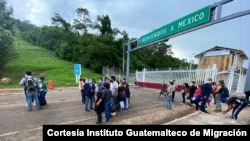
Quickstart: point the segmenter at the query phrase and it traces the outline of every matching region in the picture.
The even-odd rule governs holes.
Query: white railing
[[[218,72],[216,65],[213,65],[213,66],[206,69],[194,69],[174,70],[170,70],[172,69],[165,70],[149,71],[146,69],[141,70],[143,71],[137,71],[134,73],[130,73],[129,76],[129,83],[133,84],[134,81],[137,77],[137,81],[141,82],[145,82],[162,83],[162,80],[165,80],[167,82],[170,80],[175,80],[176,84],[191,83],[189,82],[194,81],[197,83],[203,84],[207,78],[212,78],[212,81],[217,82],[219,81],[217,80],[224,80],[225,84],[228,88],[230,92],[235,93],[241,93],[244,91],[244,87],[246,82],[246,69],[240,68],[233,68],[229,70],[220,72]],[[120,70],[113,67],[103,67],[103,74],[106,75],[110,76],[112,75],[116,76],[116,79],[119,80],[126,77],[124,72]]]
[[[177,84],[190,83],[191,81],[195,81],[198,83],[204,83],[204,81],[208,78],[212,78],[214,82],[216,80],[218,69],[217,71],[216,66],[213,66],[213,67],[206,69],[185,70],[172,70],[154,71],[148,71],[145,69],[142,70],[144,71],[136,71],[136,77],[138,81],[144,82],[148,82],[161,83],[163,79],[164,80],[167,81],[167,82],[171,80],[175,80]]]
[[[162,80],[165,80],[167,82],[170,80],[175,80],[177,84],[190,83],[191,81],[195,81],[197,83],[203,84],[207,78],[212,78],[212,81],[217,82],[219,81],[217,80],[224,80],[225,84],[228,88],[231,93],[242,93],[244,92],[244,88],[246,81],[246,69],[240,68],[233,68],[227,71],[218,72],[216,65],[213,65],[212,67],[205,69],[185,70],[172,70],[152,71],[146,71],[148,70],[144,69],[141,71],[137,71],[135,76],[139,82],[145,82],[162,83]]]

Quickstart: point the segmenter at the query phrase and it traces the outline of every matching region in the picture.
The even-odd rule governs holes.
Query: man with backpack
[[[31,72],[29,71],[27,71],[25,77],[20,80],[19,85],[24,86],[26,95],[27,95],[27,104],[28,104],[26,108],[27,108],[27,111],[32,111],[32,98],[34,98],[36,106],[36,107],[38,110],[42,108],[41,107],[39,101],[39,92],[38,94],[39,88],[39,83],[37,78],[33,77]]]

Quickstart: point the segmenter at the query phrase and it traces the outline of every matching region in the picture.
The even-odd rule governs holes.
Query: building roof
[[[201,58],[200,57],[204,56],[205,53],[211,51],[216,51],[225,49],[230,50],[230,54],[232,52],[236,52],[236,54],[239,54],[242,59],[246,59],[247,61],[248,58],[246,54],[245,55],[244,51],[236,49],[224,47],[216,46],[212,48],[198,54],[194,56],[197,58]]]

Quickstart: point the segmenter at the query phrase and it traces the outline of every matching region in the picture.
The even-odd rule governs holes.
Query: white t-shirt
[[[110,85],[110,90],[112,91],[112,95],[115,95],[116,94],[115,89],[118,89],[118,85],[117,81],[113,81],[115,82],[111,82]]]

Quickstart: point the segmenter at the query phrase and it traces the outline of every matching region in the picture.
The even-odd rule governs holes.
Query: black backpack
[[[35,91],[37,88],[37,86],[33,78],[26,78],[26,85],[25,83],[26,90],[31,91]]]
[[[229,92],[228,88],[224,86],[223,88],[222,86],[221,98],[228,98],[229,96]]]

